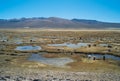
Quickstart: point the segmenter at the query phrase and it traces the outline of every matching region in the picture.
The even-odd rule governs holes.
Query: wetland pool
[[[74,48],[85,47],[89,45],[92,45],[94,43],[75,43],[77,44],[71,43],[63,43],[61,44],[48,44],[48,46],[52,46],[59,47],[66,46],[70,48]],[[102,47],[106,46],[105,47],[109,45],[107,44],[98,44],[98,46],[104,46]]]
[[[29,51],[35,50],[39,50],[43,49],[39,46],[18,46],[14,49],[20,51]]]
[[[68,63],[73,62],[73,60],[67,57],[57,58],[46,58],[41,55],[43,54],[33,54],[27,59],[30,61],[34,61],[43,63],[49,65],[51,65],[59,67],[63,67]]]
[[[42,54],[31,54],[31,56],[27,59],[30,61],[40,62],[45,64],[59,67],[63,67],[67,64],[73,62],[74,62],[74,60],[68,57],[54,58],[47,58],[42,56]],[[96,59],[103,59],[103,56],[105,56],[106,60],[111,60],[120,61],[120,57],[112,55],[107,55],[109,54],[104,55],[100,54],[88,54],[92,56],[90,57],[94,57],[94,55]]]
[[[71,43],[64,43],[60,44],[48,44],[48,46],[56,46],[57,47],[66,46],[70,48],[77,48],[85,46],[87,46],[91,43],[79,43],[75,44]]]
[[[94,57],[94,55],[96,59],[103,59],[103,56],[105,56],[105,59],[115,60],[116,61],[120,61],[120,57],[114,55],[104,54],[106,55],[100,54],[89,54],[88,56]]]

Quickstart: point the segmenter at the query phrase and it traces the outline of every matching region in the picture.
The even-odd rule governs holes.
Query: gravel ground
[[[0,68],[0,81],[120,81],[120,73],[113,73],[111,72],[103,73],[87,72],[78,72],[62,71],[58,71],[48,70],[28,69],[13,68],[9,68],[5,67],[7,68]]]

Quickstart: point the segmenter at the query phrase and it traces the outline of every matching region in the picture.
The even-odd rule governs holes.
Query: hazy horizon
[[[120,22],[120,4],[119,6],[120,1],[118,0],[35,0],[37,1],[33,0],[0,0],[0,19],[7,19],[20,18],[24,17],[28,18],[37,17],[58,17],[67,19],[71,19],[75,18],[80,19],[85,19],[96,20],[106,22]]]

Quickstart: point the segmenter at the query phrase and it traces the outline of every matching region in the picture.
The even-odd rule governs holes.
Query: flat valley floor
[[[50,30],[34,29],[0,29],[0,81],[120,81],[120,30],[58,30],[54,30],[48,29]]]

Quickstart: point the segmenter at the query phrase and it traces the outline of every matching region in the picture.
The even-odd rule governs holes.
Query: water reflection
[[[30,61],[35,61],[39,62],[50,65],[57,66],[61,67],[66,65],[68,63],[73,62],[73,60],[69,58],[66,57],[62,58],[46,58],[44,57],[40,54],[33,54],[27,59]]]
[[[59,46],[57,47],[62,46],[66,46],[70,48],[77,48],[85,46],[87,46],[91,43],[79,43],[75,44],[71,43],[64,43],[62,44],[48,44],[48,46]]]
[[[16,46],[18,47],[14,50],[24,51],[28,51],[37,50],[41,50],[41,47],[39,46]]]
[[[106,55],[98,54],[90,54],[89,53],[88,58],[89,56],[94,57],[94,55],[96,59],[103,59],[103,57],[104,55],[106,59],[110,59],[118,61],[120,61],[120,57],[112,55],[104,54]]]

